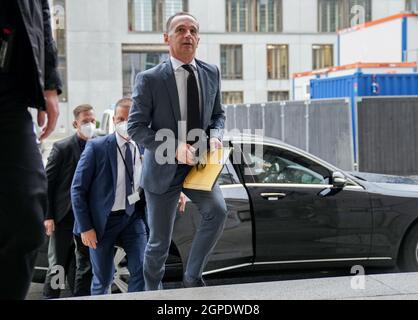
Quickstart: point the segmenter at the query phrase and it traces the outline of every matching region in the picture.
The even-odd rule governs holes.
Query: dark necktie
[[[182,66],[189,74],[187,80],[187,133],[193,129],[201,129],[200,111],[199,104],[199,94],[197,82],[193,69],[191,65],[186,64]],[[187,139],[188,143],[192,144],[196,142],[195,138],[191,140]]]
[[[125,176],[126,198],[126,211],[127,215],[131,216],[134,212],[135,210],[135,206],[134,204],[130,205],[128,200],[128,196],[132,194],[133,176],[133,168],[132,153],[130,149],[130,143],[126,142],[128,143],[125,143],[126,150],[125,151],[125,165],[126,163],[125,172]]]

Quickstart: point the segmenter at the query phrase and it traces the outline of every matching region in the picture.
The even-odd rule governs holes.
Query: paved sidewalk
[[[366,300],[371,299],[418,300],[418,273],[398,273],[394,274],[387,274],[328,278],[296,280],[217,286],[211,286],[203,288],[175,289],[158,291],[88,297],[77,299],[90,300],[209,300],[331,300],[350,300],[357,299]]]

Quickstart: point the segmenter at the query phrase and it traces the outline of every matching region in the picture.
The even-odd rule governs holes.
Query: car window
[[[228,160],[223,168],[222,173],[221,171],[220,175],[218,179],[218,183],[221,185],[239,184],[239,180],[234,171],[230,162],[230,160]]]
[[[232,184],[232,181],[231,176],[228,171],[226,166],[224,166],[222,172],[220,174],[218,179],[218,183],[221,185]]]
[[[329,184],[331,175],[328,170],[310,159],[292,152],[271,146],[263,146],[262,150],[252,145],[243,145],[242,150],[244,158],[244,168],[246,172],[246,182],[264,183],[297,184]]]

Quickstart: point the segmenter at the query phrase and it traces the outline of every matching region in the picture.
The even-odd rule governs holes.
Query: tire
[[[416,224],[408,233],[405,238],[402,245],[400,254],[399,265],[400,270],[406,272],[418,272],[418,224]]]
[[[127,266],[127,259],[125,251],[120,246],[115,246],[115,254],[114,258],[115,272],[113,281],[111,287],[111,294],[124,293],[128,292],[129,272]],[[180,257],[176,248],[172,245],[170,248],[169,256],[168,256],[166,264],[166,271],[164,276],[163,281],[168,279],[177,278],[181,279],[182,273],[182,262]]]
[[[124,293],[128,292],[129,272],[127,266],[127,259],[125,251],[120,246],[115,246],[115,254],[114,258],[115,272],[113,281],[111,287],[111,294],[118,293]]]

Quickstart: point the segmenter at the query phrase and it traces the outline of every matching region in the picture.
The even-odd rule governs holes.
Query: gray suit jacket
[[[170,59],[154,67],[137,75],[132,98],[133,102],[128,121],[128,133],[137,144],[145,145],[144,164],[141,179],[141,186],[148,191],[159,194],[165,193],[169,187],[175,175],[177,168],[177,164],[158,164],[162,162],[156,160],[162,152],[156,152],[159,147],[170,145],[176,149],[178,145],[178,123],[181,119],[178,92],[174,74]],[[201,112],[203,127],[208,136],[222,140],[225,118],[224,112],[221,105],[220,82],[220,75],[217,67],[203,62],[196,59],[196,63],[198,72],[201,91],[202,110]],[[157,130],[167,129],[174,134],[163,141],[158,141]]]

